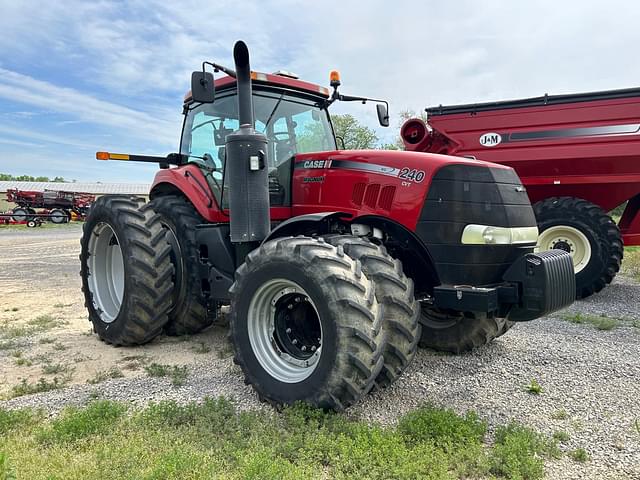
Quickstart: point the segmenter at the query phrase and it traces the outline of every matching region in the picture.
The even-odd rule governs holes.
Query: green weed
[[[14,398],[20,396],[38,393],[59,389],[65,386],[71,378],[65,377],[60,377],[62,378],[55,377],[50,381],[42,377],[35,383],[29,383],[26,379],[22,379],[21,383],[13,387],[11,391],[10,398]]]
[[[613,318],[602,315],[597,315],[581,313],[566,314],[562,315],[563,319],[572,323],[583,324],[590,324],[599,330],[610,330],[620,325],[620,319]]]
[[[150,377],[170,377],[171,383],[175,386],[179,386],[184,385],[188,376],[188,370],[187,366],[168,365],[153,363],[151,365],[145,366],[145,370]]]
[[[88,384],[97,384],[112,379],[123,378],[124,376],[123,372],[119,368],[115,367],[112,367],[109,369],[96,372],[95,376],[87,381]]]
[[[529,393],[537,395],[542,394],[543,390],[542,386],[534,379],[531,380],[531,381],[525,388]]]
[[[555,431],[553,435],[553,439],[559,442],[566,442],[570,440],[570,436],[567,432],[559,430],[560,431]]]
[[[583,463],[589,461],[590,457],[584,448],[579,448],[569,452],[569,455],[574,461]]]

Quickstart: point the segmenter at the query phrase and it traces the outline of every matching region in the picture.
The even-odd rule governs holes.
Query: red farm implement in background
[[[538,246],[541,250],[560,249],[572,253],[576,275],[577,298],[586,297],[600,290],[610,283],[620,268],[624,245],[640,245],[640,103],[640,88],[579,94],[545,96],[520,100],[427,108],[427,124],[419,119],[410,119],[402,126],[401,135],[407,150],[462,156],[508,165],[516,170],[534,207],[540,232]],[[608,212],[626,202],[624,212],[617,227]]]
[[[84,218],[88,212],[91,205],[95,200],[95,196],[88,193],[47,190],[43,192],[37,191],[24,191],[10,188],[7,192],[7,201],[19,205],[11,211],[11,219],[17,223],[27,223],[31,221],[46,219],[54,223],[67,223],[74,217]],[[38,211],[35,209],[43,209]]]

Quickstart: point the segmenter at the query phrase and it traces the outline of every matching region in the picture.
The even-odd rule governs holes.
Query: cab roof
[[[296,90],[325,98],[329,98],[330,93],[328,88],[287,76],[279,74],[269,74],[251,71],[252,82],[257,85],[267,85],[278,86],[289,89]],[[215,80],[215,84],[216,90],[227,90],[235,87],[236,83],[236,78],[229,76],[224,76]],[[191,102],[191,89],[185,94],[184,101],[185,104]]]

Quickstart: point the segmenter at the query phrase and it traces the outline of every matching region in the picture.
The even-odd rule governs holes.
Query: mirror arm
[[[214,73],[221,71],[234,78],[236,78],[236,73],[235,71],[231,69],[218,64],[206,61],[205,60],[202,64],[202,70],[204,73],[205,69],[205,65],[209,65],[214,68]]]

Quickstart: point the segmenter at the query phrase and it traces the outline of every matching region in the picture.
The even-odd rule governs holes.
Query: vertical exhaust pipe
[[[245,255],[270,233],[270,212],[268,182],[267,141],[265,136],[255,131],[250,63],[247,45],[239,40],[234,47],[234,58],[236,71],[239,127],[236,131],[226,137],[226,183],[229,188],[229,201],[231,241],[237,245],[237,262],[242,263]]]

